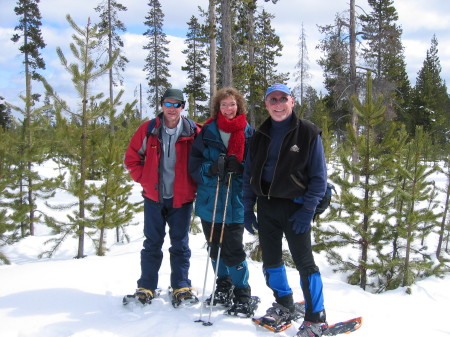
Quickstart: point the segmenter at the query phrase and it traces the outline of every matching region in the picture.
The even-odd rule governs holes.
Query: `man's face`
[[[273,120],[279,122],[284,120],[288,118],[291,114],[293,110],[294,104],[294,98],[291,96],[284,93],[280,91],[275,91],[268,95],[265,101],[266,108],[270,115]]]
[[[168,98],[164,100],[164,101],[162,105],[164,120],[166,126],[170,128],[174,128],[178,123],[181,115],[181,111],[183,110],[182,106],[181,101],[174,99]],[[172,105],[178,103],[180,107],[176,107]],[[171,103],[170,106],[166,106],[164,103]]]

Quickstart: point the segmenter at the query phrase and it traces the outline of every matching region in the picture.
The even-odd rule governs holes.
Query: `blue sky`
[[[316,62],[320,56],[316,47],[321,37],[318,32],[317,25],[324,25],[333,23],[335,15],[348,9],[348,1],[324,0],[313,1],[307,0],[280,0],[276,5],[258,0],[258,4],[274,15],[273,25],[284,46],[283,56],[278,59],[278,72],[293,74],[298,60],[298,40],[302,23],[306,31],[311,75],[310,84],[318,90],[322,90],[322,71]],[[432,36],[436,33],[439,43],[439,53],[442,69],[442,76],[448,84],[450,80],[450,0],[395,0],[394,4],[399,15],[399,23],[403,30],[403,41],[408,74],[413,84],[429,48]],[[93,9],[102,0],[41,0],[40,8],[43,19],[42,31],[47,47],[42,51],[47,67],[44,75],[60,94],[70,102],[74,96],[69,77],[61,66],[55,49],[60,46],[70,62],[71,55],[69,45],[73,31],[65,19],[66,14],[70,14],[79,26],[84,26],[89,16],[95,21],[97,15]],[[146,41],[142,34],[146,29],[142,23],[148,10],[147,0],[123,0],[119,2],[128,7],[128,11],[120,13],[120,18],[125,24],[128,30],[122,37],[125,43],[125,54],[131,62],[126,67],[124,88],[126,101],[133,100],[135,88],[142,84],[145,91],[145,74],[143,70],[145,51],[141,48]],[[22,56],[18,50],[18,45],[10,41],[14,27],[18,22],[18,18],[13,11],[17,0],[1,0],[0,21],[0,44],[4,50],[0,55],[0,95],[14,104],[20,104],[17,96],[24,91]],[[185,74],[180,71],[185,62],[183,53],[186,24],[192,15],[199,16],[198,5],[207,10],[208,0],[187,1],[173,0],[160,0],[165,17],[164,27],[170,43],[170,81],[174,87],[183,88],[186,83]],[[356,0],[359,13],[368,9],[367,1]],[[99,90],[106,84],[98,83]],[[294,86],[293,79],[287,85]]]

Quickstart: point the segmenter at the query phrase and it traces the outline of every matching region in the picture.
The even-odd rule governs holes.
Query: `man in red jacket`
[[[156,295],[155,291],[158,286],[158,274],[163,258],[162,246],[164,242],[166,222],[168,224],[171,243],[170,250],[171,276],[170,285],[173,290],[173,305],[176,307],[182,303],[196,303],[199,299],[192,293],[191,282],[188,276],[191,254],[188,237],[193,201],[195,197],[196,185],[188,173],[188,160],[192,144],[200,129],[197,124],[181,115],[185,102],[183,94],[181,90],[171,88],[166,90],[160,102],[163,112],[154,119],[143,123],[138,129],[132,138],[125,155],[124,163],[134,181],[140,183],[143,189],[144,205],[144,231],[145,239],[141,253],[141,276],[137,283],[138,288],[135,293],[135,297],[145,304],[149,304]]]

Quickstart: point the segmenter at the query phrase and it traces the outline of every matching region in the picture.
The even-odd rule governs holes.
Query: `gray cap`
[[[185,102],[183,94],[181,90],[177,89],[170,88],[166,90],[161,99],[161,103],[166,99],[174,99],[178,100],[182,102]]]

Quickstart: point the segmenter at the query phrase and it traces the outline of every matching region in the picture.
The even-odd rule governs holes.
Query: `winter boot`
[[[214,301],[213,306],[220,304],[227,307],[231,306],[234,295],[233,291],[234,287],[232,284],[231,278],[228,276],[221,278],[216,279],[216,288],[214,294]],[[211,305],[212,293],[205,301],[207,305]]]
[[[295,337],[321,337],[328,327],[328,323],[320,323],[322,322],[317,323],[306,321],[304,321],[300,327],[298,332]]]
[[[234,303],[228,311],[227,309],[227,314],[237,316],[250,317],[254,315],[254,313],[258,307],[260,301],[259,297],[255,296],[251,296],[251,289],[249,285],[247,288],[234,288]]]
[[[266,314],[258,319],[261,323],[261,324],[265,324],[274,328],[276,328],[284,324],[290,323],[292,319],[292,314],[290,310],[282,305],[278,303],[274,302],[271,308],[267,309]]]
[[[134,301],[138,301],[144,305],[151,304],[151,302],[159,293],[156,292],[148,289],[142,288],[138,288],[133,295],[128,295],[123,298],[123,304],[125,305],[129,303]]]
[[[189,287],[184,287],[186,288],[182,288],[174,289],[172,293],[171,292],[172,298],[172,305],[176,308],[180,306],[181,305],[189,306],[198,303],[199,301],[197,297],[193,292],[193,288]]]

